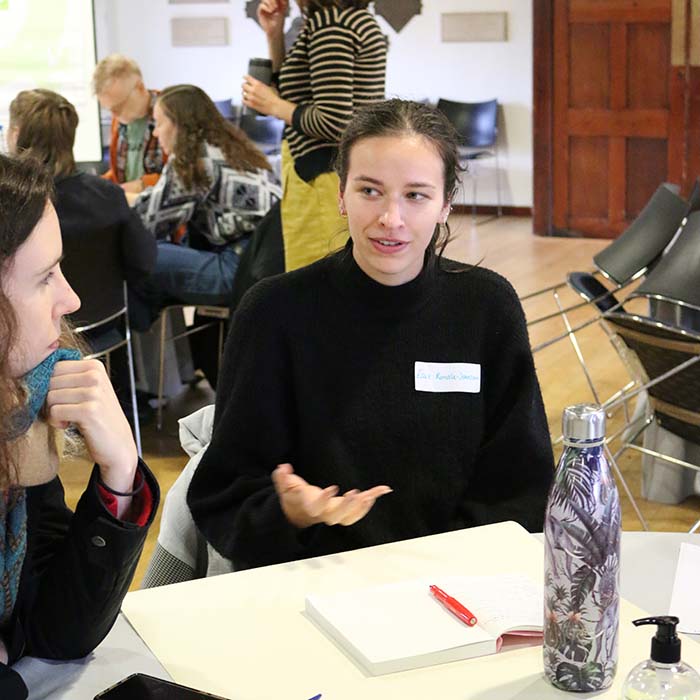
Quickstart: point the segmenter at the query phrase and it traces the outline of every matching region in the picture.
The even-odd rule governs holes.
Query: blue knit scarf
[[[21,572],[27,545],[27,533],[26,488],[20,487],[10,487],[6,492],[0,492],[0,629],[6,626],[11,617],[17,596]],[[11,428],[12,438],[17,439],[30,429],[46,399],[55,364],[60,360],[80,360],[80,354],[77,350],[61,348],[55,351],[40,364],[23,377],[28,397],[26,406],[13,419]]]

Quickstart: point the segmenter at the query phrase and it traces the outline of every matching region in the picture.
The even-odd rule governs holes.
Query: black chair
[[[598,313],[597,321],[602,320],[605,314],[615,311],[625,311],[623,304],[617,298],[613,292],[591,273],[583,272],[572,272],[567,275],[567,282],[570,288],[580,296],[586,303],[591,305]],[[632,380],[626,383],[605,401],[601,401],[599,394],[594,385],[588,368],[585,362],[573,329],[569,333],[569,337],[592,392],[597,403],[608,404],[628,394],[634,389],[636,381]],[[602,324],[603,329],[625,364],[629,366],[630,360],[623,346],[606,325]],[[627,401],[622,404],[627,423],[630,419]],[[566,320],[566,312],[561,314]]]
[[[622,304],[615,296],[614,291],[603,285],[601,281],[591,273],[585,272],[572,272],[567,274],[567,284],[574,291],[588,304],[593,304],[598,310],[602,314],[618,309],[623,310]]]
[[[270,116],[259,116],[248,114],[240,114],[238,125],[255,144],[265,155],[271,155],[278,154],[281,149],[282,134],[284,129],[284,121]]]
[[[496,99],[482,102],[466,103],[440,99],[437,104],[437,108],[445,115],[455,128],[461,140],[460,157],[470,165],[468,171],[472,179],[472,220],[476,223],[477,182],[478,176],[477,161],[486,158],[494,158],[496,166],[497,216],[502,216],[500,170],[497,144],[498,128],[497,124],[498,112],[498,103]]]
[[[637,379],[641,385],[627,399],[643,391],[648,392],[652,413],[629,440],[624,440],[612,458],[614,463],[628,448],[700,473],[700,466],[638,445],[634,442],[654,421],[670,432],[700,446],[700,330],[695,332],[665,324],[657,320],[617,311],[605,314],[605,322],[636,356],[644,372]],[[700,527],[700,520],[692,528],[691,533]],[[622,399],[618,399],[606,407],[611,408]],[[636,368],[632,365],[629,372],[636,373]]]
[[[214,101],[215,106],[222,116],[227,120],[231,121],[235,121],[236,116],[231,99],[226,100]]]
[[[584,304],[591,304],[598,312],[598,320],[605,313],[621,306],[610,290],[601,283],[596,277],[589,273],[574,272],[568,275],[567,280],[572,289],[584,299]],[[591,392],[596,403],[606,406],[618,399],[623,398],[631,392],[636,384],[634,380],[628,382],[605,401],[602,400],[592,378],[574,331],[570,324],[566,309],[561,306],[556,290],[553,296],[559,308],[559,312],[566,328],[566,333],[561,337],[568,337]],[[618,479],[630,501],[644,529],[648,531],[648,525],[641,512],[624,477],[615,462],[611,460],[612,465]],[[625,400],[622,404],[628,424],[629,416],[627,403]],[[613,333],[603,326],[614,345],[616,340]],[[563,441],[563,434],[553,441],[554,446]],[[616,349],[621,353],[621,348],[616,344]],[[606,451],[609,451],[606,444]]]
[[[678,240],[680,232],[684,230],[689,214],[697,204],[694,195],[688,203],[678,195],[679,187],[663,182],[637,217],[621,236],[593,258],[596,269],[591,273],[609,279],[615,288],[609,290],[609,295],[620,290],[649,270],[662,254],[672,240]],[[584,301],[528,321],[528,327],[559,317],[566,312],[584,307],[591,302],[584,297]],[[550,292],[558,301],[558,292],[568,284],[570,280],[565,281],[523,296],[519,299],[523,302]],[[569,328],[567,331],[533,347],[533,352],[537,352],[569,336]],[[573,333],[598,321],[597,316],[573,328]]]
[[[700,312],[700,211],[694,211],[688,218],[682,234],[677,237],[672,247],[671,246],[639,287],[632,293],[631,297],[644,297],[670,303],[682,309]],[[700,330],[700,325],[695,325],[696,330]]]
[[[85,359],[104,357],[108,372],[112,376],[111,353],[124,346],[126,353],[126,365],[119,375],[128,374],[129,401],[132,414],[132,423],[138,454],[141,455],[141,441],[136,394],[131,334],[129,323],[126,284],[121,266],[122,257],[120,232],[116,226],[101,232],[76,236],[63,236],[64,258],[62,262],[62,270],[67,280],[81,299],[81,306],[70,318],[73,330],[84,339],[92,351]],[[121,381],[115,381],[115,389],[120,390]]]
[[[660,256],[679,230],[693,205],[680,197],[678,186],[667,183],[662,183],[644,208],[622,235],[593,258],[595,266],[606,277],[621,287],[643,274],[652,263]]]

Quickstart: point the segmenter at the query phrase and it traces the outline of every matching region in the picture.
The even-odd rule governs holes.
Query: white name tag
[[[415,387],[416,391],[435,392],[451,392],[476,393],[480,392],[481,374],[481,364],[469,363],[436,363],[415,361]]]

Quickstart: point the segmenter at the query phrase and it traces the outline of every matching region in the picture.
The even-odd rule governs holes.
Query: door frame
[[[533,0],[533,232],[538,235],[553,235],[553,94],[554,42],[553,38],[554,22],[554,0]]]

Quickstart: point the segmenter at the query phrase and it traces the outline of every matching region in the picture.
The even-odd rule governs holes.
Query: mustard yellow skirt
[[[312,263],[343,247],[348,239],[347,221],[340,216],[338,205],[339,180],[336,173],[324,173],[307,183],[297,175],[286,140],[282,145],[282,173],[283,195],[281,205],[281,213],[285,258],[285,270],[290,271]]]

